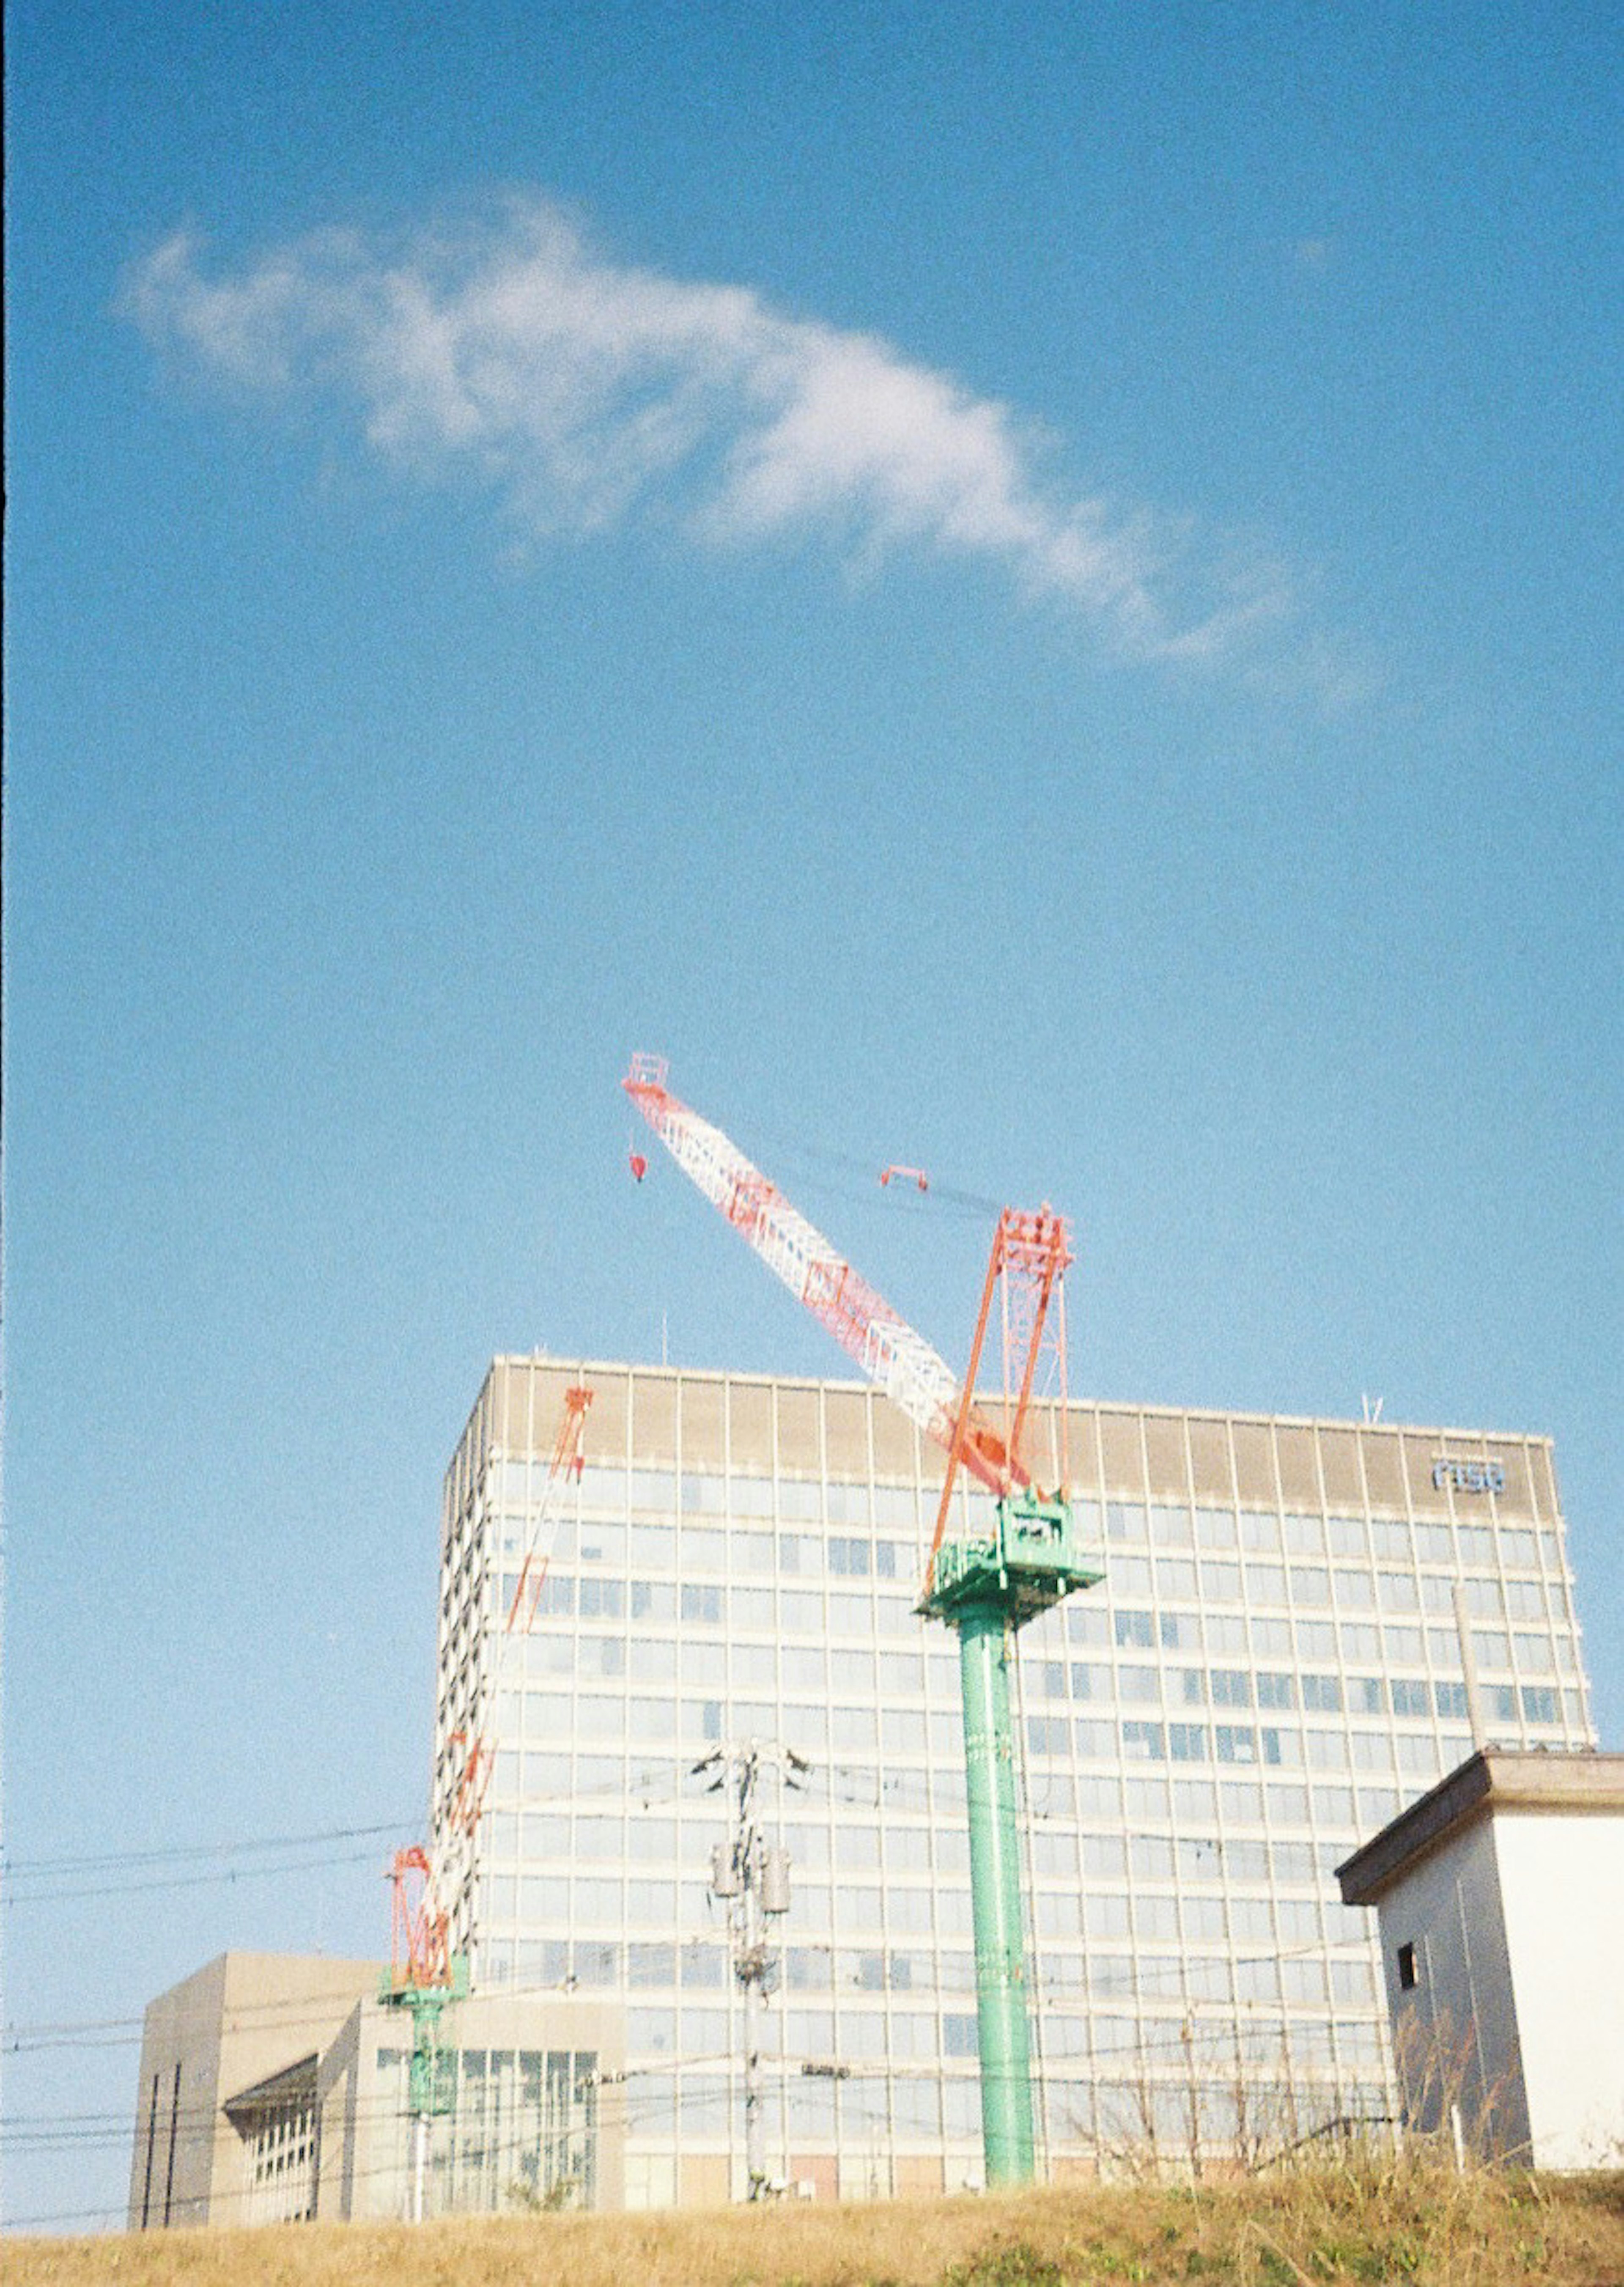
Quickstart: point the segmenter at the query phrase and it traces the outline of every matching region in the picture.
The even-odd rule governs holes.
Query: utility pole
[[[777,1985],[780,1963],[769,1929],[771,1921],[787,1913],[789,1906],[789,1858],[782,1846],[768,1844],[758,1823],[757,1800],[764,1763],[780,1768],[786,1785],[793,1789],[810,1766],[790,1749],[751,1740],[716,1750],[693,1768],[694,1773],[716,1772],[709,1792],[725,1792],[729,1800],[729,1840],[713,1847],[710,1891],[727,1906],[733,1974],[742,1992],[743,2077],[747,2200],[757,2203],[768,2196],[772,2185],[765,2162],[765,2126],[760,2070],[761,2006]]]

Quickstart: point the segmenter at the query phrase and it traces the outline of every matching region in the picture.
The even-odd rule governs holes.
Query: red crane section
[[[1064,1401],[1064,1321],[1059,1302],[1063,1272],[1072,1260],[1066,1222],[1046,1207],[1033,1214],[1005,1209],[996,1231],[968,1372],[962,1383],[945,1361],[729,1139],[671,1093],[663,1059],[636,1055],[622,1086],[676,1161],[804,1305],[821,1321],[869,1379],[946,1451],[949,1459],[931,1556],[943,1539],[957,1472],[961,1466],[997,1500],[1032,1484],[1023,1442],[1040,1361],[1047,1349],[1058,1371],[1058,1395]],[[1003,1350],[1003,1403],[996,1416],[977,1401],[976,1383],[995,1301]]]
[[[463,1757],[454,1798],[439,1827],[432,1852],[416,1844],[395,1853],[391,1872],[392,1898],[392,1982],[399,1990],[450,1988],[456,1975],[451,1947],[456,1911],[471,1876],[478,1829],[492,1769],[493,1751],[487,1731],[461,1729],[450,1734],[449,1747]],[[565,1413],[556,1439],[543,1493],[530,1524],[521,1569],[507,1610],[495,1668],[482,1682],[478,1706],[493,1706],[509,1642],[514,1636],[527,1634],[537,1609],[551,1550],[546,1534],[559,1485],[582,1472],[585,1417],[595,1393],[585,1386],[572,1386],[565,1391]]]
[[[1063,1278],[1072,1260],[1067,1223],[1045,1205],[1035,1213],[1003,1209],[996,1229],[959,1409],[947,1445],[949,1458],[926,1575],[926,1594],[931,1588],[937,1553],[945,1535],[957,1467],[962,1462],[976,1475],[975,1456],[1001,1474],[1001,1492],[1033,1483],[1022,1458],[1026,1428],[1039,1364],[1046,1347],[1054,1366],[1059,1439],[1058,1486],[1048,1490],[1063,1490],[1069,1482]],[[995,1298],[1000,1306],[1004,1379],[1002,1425],[991,1430],[972,1401]]]
[[[585,1416],[594,1394],[589,1387],[573,1386],[565,1392],[566,1414],[558,1431],[550,1468],[549,1492],[557,1480],[572,1475],[579,1481],[585,1460],[582,1449]],[[533,1623],[545,1579],[551,1552],[539,1547],[539,1533],[532,1533],[505,1623],[509,1633],[527,1632]]]

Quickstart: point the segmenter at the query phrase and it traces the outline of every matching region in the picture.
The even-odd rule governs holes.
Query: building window
[[[1419,1971],[1414,1943],[1406,1942],[1398,1948],[1397,1960],[1399,1988],[1405,1990],[1414,1990],[1419,1984]]]
[[[945,2014],[943,2017],[943,2054],[949,2057],[975,2057],[978,2053],[977,2018],[972,2015]]]

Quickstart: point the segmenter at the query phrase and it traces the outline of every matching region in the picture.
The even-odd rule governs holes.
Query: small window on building
[[[1419,1970],[1414,1943],[1406,1942],[1398,1946],[1397,1959],[1399,1988],[1404,1990],[1414,1990],[1419,1982]]]
[[[943,2017],[943,2054],[948,2057],[975,2057],[978,2054],[978,2021],[974,2015],[945,2014]]]

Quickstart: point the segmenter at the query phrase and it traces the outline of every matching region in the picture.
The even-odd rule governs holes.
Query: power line
[[[213,1872],[27,1889],[20,1894],[10,1890],[0,1902],[5,1910],[100,1898],[245,1883],[366,1863],[374,1856],[368,1849],[275,1861],[262,1864],[222,1868]]]
[[[374,1838],[397,1833],[407,1822],[399,1821],[309,1831],[286,1835],[203,1844],[166,1846],[159,1848],[82,1855],[50,1855],[28,1860],[0,1856],[0,1872],[13,1879],[45,1871],[76,1872],[97,1872],[123,1864],[143,1865],[313,1846],[320,1843]]]

